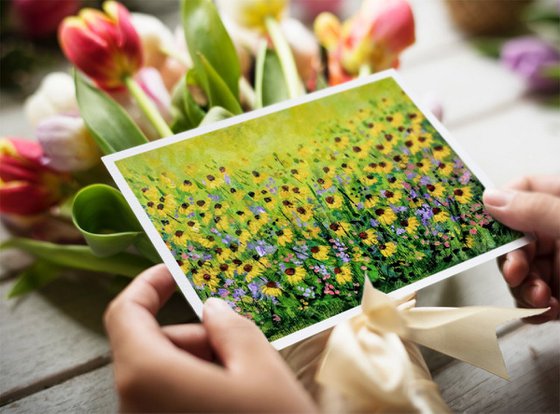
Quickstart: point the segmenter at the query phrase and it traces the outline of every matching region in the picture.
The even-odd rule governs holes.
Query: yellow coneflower
[[[304,268],[300,266],[296,266],[295,268],[293,267],[289,267],[284,270],[284,273],[288,282],[289,283],[293,285],[298,283],[305,279],[307,275],[307,273]]]
[[[314,259],[321,261],[327,260],[329,257],[329,253],[330,249],[328,246],[320,245],[318,246],[312,246],[310,250]]]
[[[212,174],[207,174],[204,180],[204,182],[207,188],[212,189],[213,189],[217,188],[221,186],[225,183],[224,180],[223,176],[219,176]]]
[[[437,165],[437,172],[442,175],[445,176],[449,176],[453,171],[453,165],[449,162],[445,163],[441,162]]]
[[[376,175],[372,173],[368,173],[367,175],[361,177],[360,180],[363,184],[367,186],[371,186],[377,183],[378,179]]]
[[[432,148],[433,157],[440,161],[444,160],[446,158],[451,154],[451,150],[449,146],[444,144],[438,144],[433,147]]]
[[[385,190],[383,191],[382,192],[383,196],[387,199],[388,202],[392,204],[396,204],[401,200],[402,196],[402,192],[397,190],[398,191]]]
[[[171,174],[166,172],[164,172],[160,174],[159,181],[165,184],[166,188],[176,188],[175,182],[174,181],[175,177]]]
[[[351,269],[347,266],[343,266],[341,267],[337,267],[334,269],[335,277],[336,281],[340,284],[343,284],[348,283],[352,281],[352,273]]]
[[[465,239],[464,245],[468,248],[472,248],[474,246],[475,242],[474,238],[469,233]]]
[[[472,191],[470,187],[466,186],[467,187],[463,187],[455,189],[453,193],[457,201],[462,204],[467,204],[471,202],[472,198]]]
[[[334,222],[336,223],[332,223],[329,225],[329,229],[333,231],[336,235],[340,237],[346,235],[351,226],[349,223],[345,222]]]
[[[387,207],[383,208],[376,208],[375,213],[379,222],[383,224],[388,226],[392,224],[396,219],[397,217],[396,215],[391,208]]]
[[[156,202],[159,198],[160,198],[161,194],[157,189],[156,187],[145,187],[140,191],[142,191],[144,198],[148,201]]]
[[[282,291],[280,285],[277,283],[273,281],[269,281],[261,287],[261,291],[266,295],[274,297],[277,297],[282,295]]]
[[[447,221],[449,217],[449,213],[446,211],[438,207],[434,207],[433,209],[432,207],[433,218],[435,222],[443,222]]]
[[[391,162],[387,161],[382,161],[377,164],[376,172],[384,173],[387,174],[391,172],[393,168],[393,164]]]
[[[417,154],[421,149],[421,147],[416,139],[408,138],[409,139],[405,140],[404,144],[406,147],[410,152],[413,155]]]
[[[417,218],[415,217],[409,217],[409,218],[402,220],[400,223],[407,233],[411,235],[414,234],[419,226],[419,222]]]
[[[394,113],[392,116],[392,121],[390,121],[392,127],[396,128],[402,125],[404,120],[404,117],[402,113],[398,112],[399,113]]]
[[[251,262],[244,263],[239,266],[237,270],[239,274],[245,274],[245,278],[247,282],[250,282],[261,274],[263,269],[255,262],[251,261]]]
[[[347,147],[349,143],[349,139],[346,135],[342,135],[340,136],[335,136],[333,140],[337,148],[343,149]]]
[[[414,164],[416,168],[421,174],[425,174],[424,175],[429,173],[432,167],[432,162],[428,159],[424,158]]]
[[[343,203],[343,200],[341,196],[337,194],[330,194],[325,196],[325,202],[328,208],[333,209],[337,209],[341,207]]]
[[[253,170],[251,173],[251,179],[255,184],[259,184],[263,182],[267,178],[266,174],[256,170]]]
[[[417,141],[419,146],[423,148],[426,148],[430,146],[433,140],[431,134],[425,133],[423,133],[416,138],[416,142]]]
[[[440,198],[444,195],[445,189],[445,188],[442,184],[438,182],[439,183],[425,185],[428,191],[431,196],[436,198]]]
[[[372,229],[368,229],[364,231],[363,231],[358,234],[358,236],[362,241],[364,244],[368,245],[377,244],[378,242],[377,236],[374,230]]]
[[[218,286],[220,282],[219,278],[212,272],[208,269],[200,269],[193,277],[194,284],[198,287],[207,287],[210,291],[214,292]]]
[[[401,169],[405,169],[407,167],[409,160],[409,159],[406,155],[402,155],[398,154],[396,155],[394,155],[392,159],[395,164]]]
[[[242,232],[238,235],[238,239],[241,244],[247,244],[247,242],[251,239],[252,235],[253,234],[249,231],[245,229],[241,231]]]
[[[389,257],[393,255],[396,251],[397,249],[397,245],[393,242],[386,242],[388,243],[379,244],[378,247],[380,251],[381,254],[385,257]]]
[[[317,183],[324,189],[328,189],[332,187],[333,186],[333,182],[331,178],[327,177],[323,178],[319,178],[317,179]]]
[[[305,227],[305,231],[307,234],[309,238],[314,238],[318,237],[321,231],[321,228],[314,225],[309,225]]]
[[[175,245],[178,246],[184,247],[187,239],[186,234],[183,230],[176,230],[174,234],[173,235],[172,240]]]
[[[299,206],[297,207],[296,207],[295,211],[297,214],[301,221],[306,222],[310,221],[313,217],[313,213],[310,205],[305,207],[303,206]]]
[[[292,230],[288,228],[284,228],[284,229],[279,230],[275,233],[278,237],[277,241],[281,246],[285,246],[287,244],[292,242],[293,240],[293,234]]]
[[[370,209],[374,209],[377,205],[379,201],[379,198],[375,196],[371,195],[366,195],[366,199],[364,203],[365,208]]]
[[[196,188],[191,180],[187,179],[186,179],[182,181],[181,187],[182,189],[188,191],[190,191]]]

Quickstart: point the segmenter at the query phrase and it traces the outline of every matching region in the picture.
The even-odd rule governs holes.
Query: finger
[[[550,309],[541,315],[537,315],[532,317],[524,318],[523,321],[527,323],[534,324],[539,324],[544,323],[550,321],[559,319],[560,313],[560,306],[558,300],[555,298],[551,298],[548,306]]]
[[[529,272],[530,267],[526,252],[523,250],[516,250],[507,254],[501,267],[502,273],[507,284],[511,287],[517,287],[525,280]]]
[[[496,219],[506,225],[514,229],[527,232],[534,232],[556,238],[560,238],[560,198],[548,194],[540,193],[533,193],[511,190],[501,190],[489,189],[484,192],[483,198],[484,203],[489,213]]]
[[[163,332],[175,346],[201,359],[211,362],[214,360],[214,356],[212,352],[206,331],[202,324],[192,324],[170,325],[162,327]]]
[[[546,175],[544,176],[527,176],[512,182],[506,186],[506,188],[523,191],[546,193],[560,197],[560,175]]]
[[[174,292],[175,284],[165,265],[157,265],[143,272],[116,298],[112,301],[107,310],[104,318],[106,329],[112,344],[117,347],[122,341],[133,341],[148,345],[151,341],[161,337],[160,328],[154,316],[160,308]]]
[[[203,323],[206,329],[211,344],[217,356],[225,367],[232,370],[242,370],[244,366],[264,366],[270,363],[267,359],[275,359],[277,355],[263,334],[254,323],[237,314],[224,301],[214,298],[206,300],[203,311]]]
[[[551,298],[551,293],[550,288],[544,281],[532,274],[528,280],[520,286],[512,291],[517,300],[519,305],[523,307],[534,308],[540,308],[547,307]]]

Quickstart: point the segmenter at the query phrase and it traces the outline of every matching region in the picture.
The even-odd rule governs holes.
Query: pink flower
[[[378,71],[398,66],[398,56],[402,51],[415,42],[415,28],[414,19],[411,8],[406,0],[366,0],[357,14],[341,24],[337,17],[329,13],[323,13],[317,17],[314,28],[319,41],[328,50],[329,83],[332,85],[344,82],[356,76],[365,68],[370,72]]]
[[[142,65],[143,58],[140,39],[130,20],[130,15],[127,9],[119,3],[112,1],[108,1],[103,4],[104,13],[94,9],[86,8],[81,10],[78,16],[69,17],[64,20],[59,29],[59,42],[66,57],[76,66],[95,81],[99,87],[108,90],[121,88],[125,78],[132,76],[137,72]]]
[[[11,5],[15,18],[26,35],[33,38],[43,38],[55,34],[60,23],[64,18],[73,14],[79,9],[79,0],[59,0],[55,1],[35,0],[12,0]]]
[[[36,215],[45,212],[63,198],[62,185],[66,177],[44,166],[42,162],[43,152],[40,145],[36,142],[12,138],[0,138],[0,212],[24,216]]]

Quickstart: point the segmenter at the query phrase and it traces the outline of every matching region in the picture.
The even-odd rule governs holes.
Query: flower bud
[[[96,82],[99,87],[109,90],[122,88],[124,79],[134,75],[142,65],[142,48],[139,36],[131,22],[130,15],[127,9],[119,3],[112,1],[103,2],[104,13],[98,10],[87,8],[81,10],[78,16],[69,17],[64,20],[59,29],[59,42],[66,57],[77,67]]]
[[[64,172],[71,172],[87,170],[98,164],[101,156],[101,152],[86,127],[83,120],[79,117],[64,115],[56,115],[42,121],[37,127],[36,134],[38,140],[43,150],[43,163],[54,170]]]
[[[44,119],[59,114],[73,114],[78,113],[78,105],[76,100],[74,83],[72,77],[66,73],[60,72],[54,72],[45,77],[37,91],[27,99],[24,105],[24,111],[29,122],[35,127]]]

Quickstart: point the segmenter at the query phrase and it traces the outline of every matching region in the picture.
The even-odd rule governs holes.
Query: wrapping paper
[[[441,398],[437,385],[432,381],[430,373],[416,344],[420,344],[482,368],[506,379],[507,373],[497,341],[495,331],[497,326],[509,320],[541,314],[547,309],[512,309],[485,307],[443,308],[414,308],[415,300],[411,297],[394,300],[366,283],[362,303],[362,313],[336,327],[283,350],[282,355],[323,412],[395,412],[444,413],[450,410]]]

